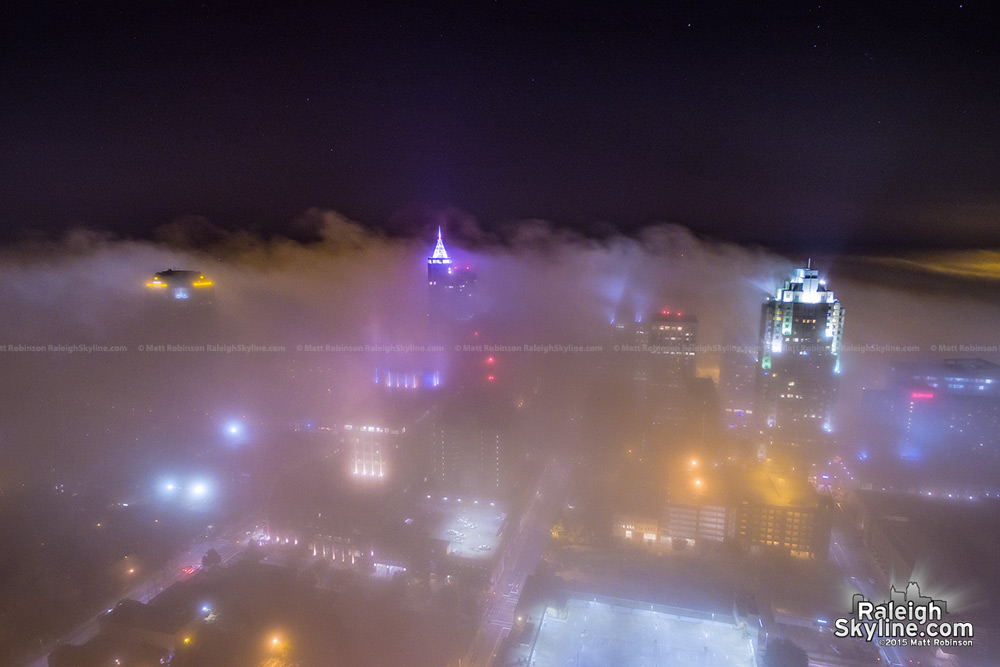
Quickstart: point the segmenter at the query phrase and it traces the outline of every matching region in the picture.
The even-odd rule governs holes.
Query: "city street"
[[[201,558],[209,549],[214,549],[221,555],[223,563],[229,562],[241,552],[245,543],[242,538],[238,545],[235,539],[217,538],[197,543],[171,560],[164,569],[148,576],[130,590],[120,599],[132,599],[146,604],[164,590],[174,583],[193,576],[201,567]],[[99,631],[99,618],[112,609],[113,605],[107,609],[103,609],[78,627],[73,632],[44,648],[44,655],[28,667],[48,667],[47,655],[59,644],[70,644],[79,645],[85,643],[97,635]]]
[[[497,567],[502,569],[496,575],[494,593],[483,614],[479,631],[461,665],[489,667],[493,661],[502,641],[509,633],[513,623],[514,612],[525,581],[537,566],[550,537],[549,531],[558,514],[563,498],[567,474],[558,463],[552,462],[546,467],[541,476],[531,503],[520,521],[516,534],[511,539]]]

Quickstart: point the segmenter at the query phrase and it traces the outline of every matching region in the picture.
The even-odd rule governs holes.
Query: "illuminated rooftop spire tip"
[[[438,235],[437,242],[432,255],[432,259],[442,259],[447,260],[449,257],[443,242],[441,227],[439,225],[438,230]]]

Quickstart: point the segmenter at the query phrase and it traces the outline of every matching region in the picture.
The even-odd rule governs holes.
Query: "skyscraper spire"
[[[429,314],[431,318],[444,323],[471,319],[474,313],[473,308],[472,293],[476,277],[469,267],[455,267],[444,245],[442,230],[439,225],[437,240],[432,255],[427,258],[427,270],[429,294]]]
[[[436,245],[431,258],[436,259],[448,260],[449,257],[444,245],[442,235],[441,228],[439,225],[438,230],[438,236]]]

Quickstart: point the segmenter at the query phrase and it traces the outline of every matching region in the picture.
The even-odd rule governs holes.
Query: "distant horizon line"
[[[994,245],[969,242],[953,239],[943,242],[912,238],[903,243],[873,240],[852,242],[818,239],[809,242],[784,238],[765,242],[752,233],[721,234],[701,231],[687,224],[663,221],[639,223],[625,227],[597,222],[581,226],[540,217],[513,219],[483,226],[471,215],[459,225],[431,220],[405,227],[385,221],[373,223],[344,216],[345,220],[357,225],[373,237],[394,240],[428,240],[432,245],[437,239],[437,228],[441,226],[447,239],[459,248],[473,249],[518,246],[517,230],[535,226],[559,234],[571,234],[564,239],[552,238],[554,242],[571,241],[613,242],[618,239],[642,242],[644,234],[654,230],[675,228],[686,231],[698,241],[760,249],[782,255],[809,254],[819,257],[838,256],[861,256],[872,253],[938,251],[1000,251],[1000,240]],[[98,225],[79,224],[43,227],[35,226],[20,228],[0,227],[0,248],[13,249],[38,243],[64,243],[71,240],[74,234],[92,234],[109,242],[128,241],[149,242],[185,249],[196,247],[209,248],[242,234],[264,242],[282,239],[305,245],[324,242],[320,228],[310,229],[293,221],[283,228],[277,224],[229,225],[215,223],[205,216],[190,213],[140,231],[122,229],[121,225],[108,224]],[[177,242],[165,237],[169,228],[188,220],[203,222],[203,227],[187,230],[193,236],[204,235],[203,243]],[[313,211],[341,214],[337,210],[317,208],[304,212],[303,217]],[[467,229],[471,226],[477,233],[469,234]]]

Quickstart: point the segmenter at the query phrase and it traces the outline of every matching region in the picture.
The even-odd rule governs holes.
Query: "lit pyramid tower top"
[[[440,225],[438,231],[438,238],[432,255],[429,259],[429,262],[433,263],[450,264],[451,260],[444,245]]]
[[[427,258],[427,273],[429,293],[428,314],[433,318],[443,322],[451,322],[470,319],[474,311],[473,300],[473,293],[476,277],[469,266],[455,267],[444,245],[442,232],[439,226],[437,241],[431,256]]]

